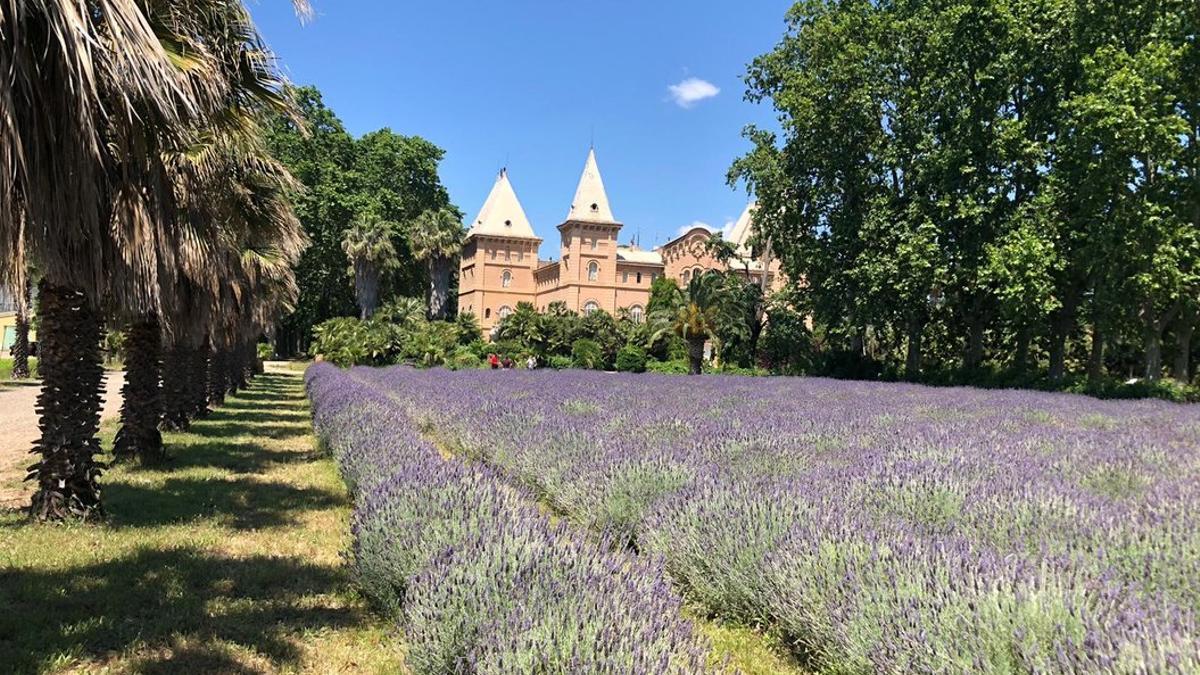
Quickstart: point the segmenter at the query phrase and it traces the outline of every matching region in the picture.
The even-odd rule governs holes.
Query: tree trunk
[[[11,373],[12,379],[17,380],[30,378],[29,357],[30,345],[29,341],[30,323],[30,308],[31,300],[30,283],[27,278],[22,289],[23,296],[18,304],[15,326],[14,344],[12,348],[13,362]]]
[[[380,272],[374,265],[367,261],[357,260],[354,265],[355,273],[355,287],[358,303],[360,307],[360,319],[366,320],[372,317],[378,305],[378,299],[380,279]]]
[[[39,370],[43,383],[37,402],[40,436],[32,452],[40,454],[40,460],[29,468],[28,480],[37,480],[38,487],[32,499],[30,517],[40,520],[63,520],[73,516],[84,519],[104,517],[98,480],[104,466],[93,459],[100,449],[96,434],[99,428],[103,374],[100,348],[102,329],[100,317],[83,292],[78,289],[53,285],[43,280],[39,286]]]
[[[163,416],[162,429],[180,431],[188,429],[190,425],[190,408],[189,389],[191,373],[190,368],[191,353],[188,348],[181,344],[174,344],[166,351],[162,371]]]
[[[1031,337],[1031,329],[1027,326],[1023,326],[1018,329],[1016,337],[1016,347],[1014,359],[1014,369],[1017,374],[1024,375],[1028,369],[1028,365]]]
[[[984,354],[984,339],[986,324],[986,320],[981,307],[980,308],[977,302],[968,324],[968,333],[963,356],[963,367],[967,372],[976,370],[982,365]]]
[[[163,419],[163,399],[160,384],[162,368],[162,334],[157,315],[150,314],[136,320],[127,331],[125,345],[126,377],[122,392],[121,427],[114,438],[114,457],[119,460],[138,459],[143,466],[158,463],[166,459],[159,427]]]
[[[188,348],[189,373],[188,390],[189,405],[188,410],[189,419],[196,419],[206,417],[209,412],[208,405],[210,388],[209,381],[211,368],[210,363],[212,356],[212,352],[207,339],[200,348]]]
[[[1194,317],[1189,316],[1187,320],[1181,321],[1175,332],[1176,344],[1176,351],[1172,371],[1172,377],[1181,383],[1186,384],[1190,382],[1190,360],[1191,340],[1195,327],[1195,321]]]
[[[702,374],[704,351],[705,338],[690,337],[687,341],[688,347],[689,369],[689,374],[694,375]]]
[[[914,317],[909,320],[907,342],[905,373],[906,379],[913,380],[917,379],[920,375],[922,359],[923,323],[919,318]]]
[[[1065,375],[1065,363],[1066,341],[1071,331],[1071,327],[1075,319],[1075,313],[1078,302],[1078,296],[1073,289],[1066,293],[1061,307],[1056,311],[1052,320],[1049,353],[1049,377],[1052,382],[1061,382]]]
[[[1147,380],[1155,381],[1161,378],[1162,372],[1162,335],[1166,327],[1172,320],[1181,307],[1177,300],[1164,314],[1158,315],[1151,300],[1145,300],[1140,313],[1142,318],[1144,336],[1145,362],[1144,376]]]
[[[1097,386],[1104,373],[1104,363],[1103,359],[1104,351],[1104,338],[1102,330],[1099,324],[1094,324],[1092,329],[1091,342],[1088,364],[1088,372],[1087,374],[1089,386]]]
[[[222,405],[229,390],[228,354],[224,348],[218,347],[213,350],[208,362],[207,393],[207,404],[214,406]]]
[[[452,260],[435,256],[430,262],[430,283],[429,306],[429,316],[431,320],[446,320],[449,299],[450,267]]]

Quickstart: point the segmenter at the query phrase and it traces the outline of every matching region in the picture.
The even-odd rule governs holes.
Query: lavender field
[[[336,453],[357,494],[355,559],[365,586],[403,622],[420,670],[427,644],[432,666],[498,673],[515,663],[619,672],[694,672],[713,663],[679,611],[684,602],[709,615],[777,632],[805,666],[821,672],[975,672],[1144,673],[1200,671],[1200,408],[1154,402],[1106,402],[1064,395],[781,378],[696,377],[548,372],[336,369],[319,365],[308,375],[318,431]],[[447,635],[475,635],[452,648]]]

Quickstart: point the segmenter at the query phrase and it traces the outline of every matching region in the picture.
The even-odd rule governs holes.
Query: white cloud
[[[689,77],[676,84],[667,86],[674,103],[685,109],[704,99],[715,97],[721,90],[713,84],[700,78]]]
[[[678,237],[683,235],[695,228],[699,227],[706,229],[710,232],[716,233],[719,232],[723,238],[728,239],[735,224],[734,220],[728,220],[723,227],[717,228],[703,221],[696,220],[688,224],[680,226],[677,230],[675,236]]]

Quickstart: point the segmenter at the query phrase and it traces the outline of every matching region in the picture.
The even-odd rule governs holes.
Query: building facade
[[[636,321],[643,317],[653,281],[662,276],[672,277],[684,286],[696,275],[710,269],[733,269],[760,281],[764,273],[773,289],[784,283],[777,262],[766,268],[753,257],[748,245],[753,231],[754,204],[748,206],[729,235],[737,254],[727,265],[720,262],[708,251],[709,230],[699,226],[650,251],[619,243],[623,224],[614,217],[593,150],[589,154],[566,219],[558,226],[560,253],[558,260],[538,260],[538,250],[543,240],[536,235],[509,180],[506,169],[501,171],[478,216],[470,222],[460,264],[458,312],[474,314],[486,334],[523,301],[544,312],[552,303],[561,302],[574,312],[627,310]]]

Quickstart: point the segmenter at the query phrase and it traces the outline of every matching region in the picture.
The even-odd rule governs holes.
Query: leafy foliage
[[[1084,371],[1097,387],[1104,376],[1194,379],[1193,340],[1200,304],[1200,64],[1195,43],[1200,16],[1188,1],[1077,3],[1070,0],[914,2],[806,1],[794,4],[782,42],[750,64],[748,98],[772,103],[781,121],[780,134],[751,126],[746,133],[754,148],[731,167],[730,182],[744,180],[759,202],[755,223],[761,238],[769,239],[796,288],[797,306],[812,317],[817,335],[813,365],[824,372],[901,374],[910,379],[940,378],[953,369],[968,383],[996,368],[1011,370],[1016,380],[1061,387]]]

